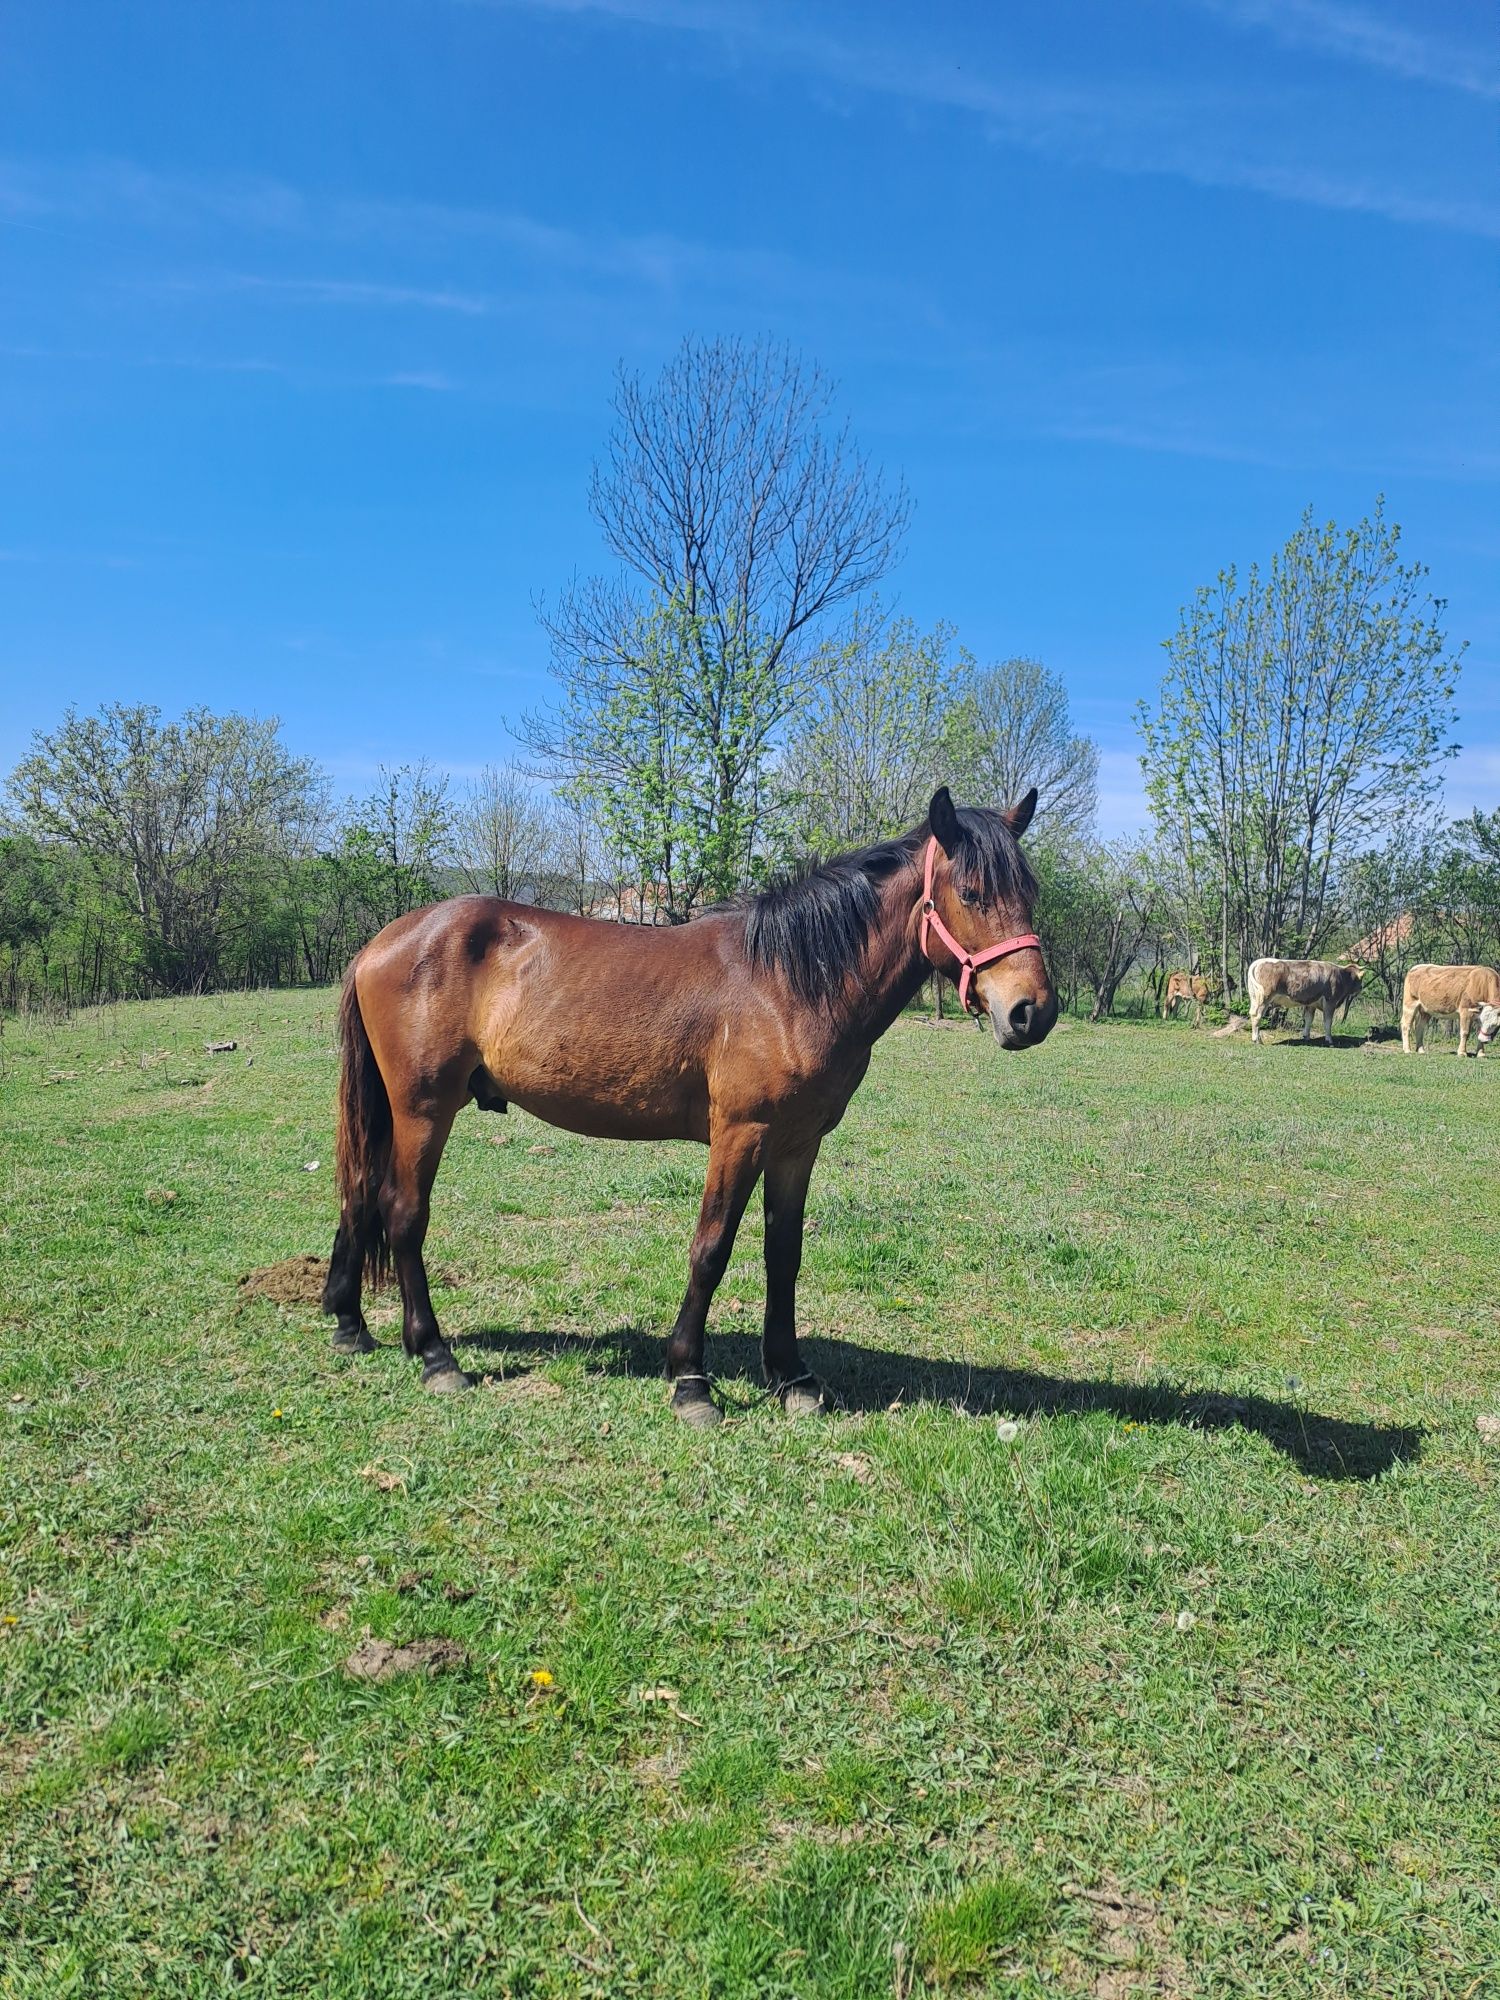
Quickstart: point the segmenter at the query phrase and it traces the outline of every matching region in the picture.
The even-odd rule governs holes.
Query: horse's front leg
[[[697,1428],[709,1428],[722,1422],[722,1414],[713,1401],[704,1357],[706,1320],[711,1299],[728,1266],[739,1222],[761,1169],[765,1137],[763,1125],[735,1125],[714,1130],[711,1139],[707,1179],[691,1250],[689,1283],[666,1350],[666,1373],[673,1386],[670,1404],[675,1415]]]
[[[816,1140],[808,1150],[768,1157],[765,1172],[765,1255],[767,1288],[762,1357],[768,1385],[778,1394],[789,1417],[821,1414],[828,1406],[822,1384],[805,1367],[800,1354],[795,1326],[795,1291],[802,1258],[806,1193],[819,1148]]]

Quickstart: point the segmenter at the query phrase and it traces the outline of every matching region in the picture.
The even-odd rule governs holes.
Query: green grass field
[[[669,1420],[656,1345],[677,1307],[703,1155],[685,1146],[610,1147],[467,1109],[440,1174],[429,1253],[445,1328],[486,1385],[468,1398],[422,1397],[383,1298],[374,1357],[338,1360],[314,1309],[245,1295],[243,1273],[329,1244],[334,996],[296,993],[129,1007],[57,1027],[7,1023],[0,1091],[0,1535],[0,1991],[8,1995],[913,1995],[922,1993],[1482,1996],[1500,1994],[1500,1443],[1477,1421],[1500,1413],[1500,1060],[1213,1040],[1188,1028],[1063,1026],[1040,1052],[1008,1058],[973,1029],[900,1023],[815,1177],[801,1302],[813,1361],[850,1407],[827,1423],[793,1426],[758,1397],[759,1223],[748,1223],[710,1325],[731,1422],[705,1438]],[[359,1680],[344,1665],[364,1639],[449,1642],[443,1670]]]

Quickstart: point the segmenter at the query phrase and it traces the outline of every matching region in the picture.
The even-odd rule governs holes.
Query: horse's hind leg
[[[431,1301],[422,1250],[429,1220],[431,1188],[459,1104],[394,1112],[391,1157],[380,1201],[403,1304],[403,1345],[407,1353],[423,1362],[422,1385],[438,1392],[472,1388],[472,1379],[459,1369],[439,1329]]]
[[[739,1223],[760,1170],[766,1128],[747,1125],[718,1130],[712,1137],[705,1188],[691,1249],[689,1283],[667,1347],[666,1372],[673,1385],[671,1406],[675,1415],[697,1428],[708,1428],[721,1422],[721,1413],[713,1402],[704,1362],[706,1318],[712,1297],[727,1268]]]

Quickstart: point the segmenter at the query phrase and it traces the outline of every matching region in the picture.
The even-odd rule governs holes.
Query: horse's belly
[[[551,1125],[585,1136],[629,1140],[691,1140],[708,1143],[707,1099],[686,1092],[670,1097],[645,1101],[624,1096],[614,1097],[580,1084],[578,1090],[530,1089],[510,1084],[505,1091],[510,1102]]]

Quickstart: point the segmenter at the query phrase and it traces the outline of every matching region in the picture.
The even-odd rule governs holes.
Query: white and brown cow
[[[1456,1016],[1459,1024],[1459,1055],[1466,1056],[1469,1027],[1478,1021],[1478,1055],[1500,1031],[1500,976],[1491,966],[1418,964],[1408,972],[1404,986],[1401,1025],[1403,1049],[1408,1053],[1423,1053],[1424,1032],[1428,1019]]]
[[[1322,1007],[1325,1042],[1332,1047],[1331,1022],[1337,1008],[1348,1004],[1360,990],[1362,974],[1358,968],[1322,961],[1264,957],[1254,960],[1247,970],[1246,981],[1250,1010],[1252,1041],[1260,1041],[1260,1021],[1268,1003],[1279,998],[1303,1009],[1303,1042],[1309,1041],[1313,1010]]]

